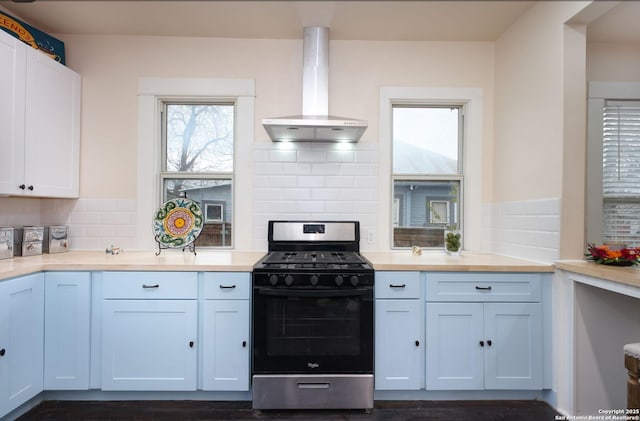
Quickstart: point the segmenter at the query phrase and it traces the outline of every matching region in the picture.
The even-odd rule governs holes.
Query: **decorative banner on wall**
[[[0,29],[1,29],[17,38],[23,42],[44,53],[62,64],[65,64],[65,55],[63,42],[35,28],[20,20],[0,11]]]

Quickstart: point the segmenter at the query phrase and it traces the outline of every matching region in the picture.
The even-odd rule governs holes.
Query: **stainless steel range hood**
[[[304,31],[303,48],[303,106],[302,115],[263,119],[262,124],[272,140],[277,142],[284,141],[333,142],[356,143],[367,128],[367,121],[328,115],[328,27],[305,27]]]

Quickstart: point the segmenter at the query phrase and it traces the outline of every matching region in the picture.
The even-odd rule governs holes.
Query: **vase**
[[[461,233],[457,230],[444,230],[444,244],[445,250],[448,254],[453,255],[459,255],[461,250]]]

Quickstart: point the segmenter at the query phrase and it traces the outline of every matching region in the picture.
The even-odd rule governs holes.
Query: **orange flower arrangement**
[[[625,266],[628,266],[640,263],[640,248],[623,248],[616,250],[612,250],[608,245],[597,246],[590,242],[587,247],[589,253],[584,255],[588,258],[586,259],[602,264]]]

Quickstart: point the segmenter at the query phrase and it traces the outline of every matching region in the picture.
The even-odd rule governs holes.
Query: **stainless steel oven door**
[[[342,289],[253,287],[253,374],[372,374],[374,363],[373,287],[365,287]]]

